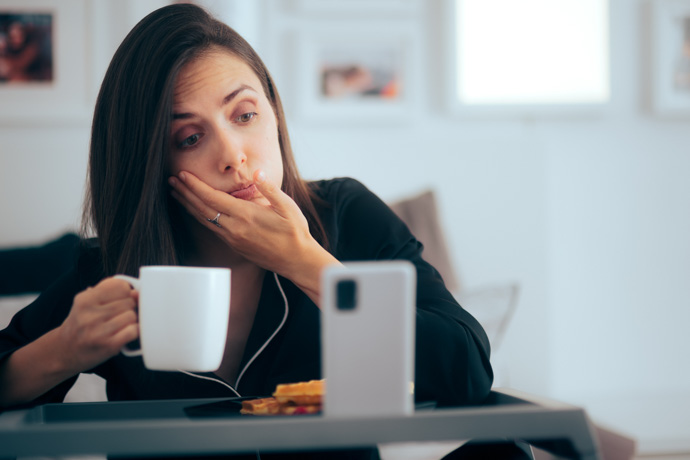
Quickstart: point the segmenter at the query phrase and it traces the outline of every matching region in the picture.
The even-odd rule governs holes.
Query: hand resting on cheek
[[[214,189],[194,175],[184,170],[177,177],[171,177],[169,181],[172,188],[171,194],[199,223],[211,230],[236,252],[262,268],[275,272],[293,281],[314,299],[318,299],[318,283],[320,270],[327,264],[340,263],[321,246],[310,233],[307,221],[297,204],[275,184],[269,180],[263,171],[257,169],[253,176],[255,186],[260,197],[250,200],[240,199],[222,191]],[[219,212],[218,226],[211,221]]]

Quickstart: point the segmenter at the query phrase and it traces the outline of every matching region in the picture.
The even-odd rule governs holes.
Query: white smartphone
[[[322,369],[326,384],[323,411],[325,416],[408,415],[414,412],[413,380],[414,376],[416,274],[413,263],[405,261],[372,261],[347,263],[342,266],[332,266],[324,270],[321,277],[322,303]]]

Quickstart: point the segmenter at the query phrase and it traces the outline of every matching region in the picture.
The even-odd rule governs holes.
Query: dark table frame
[[[597,442],[592,425],[583,409],[558,402],[505,390],[494,390],[484,406],[419,410],[413,416],[333,418],[321,416],[263,417],[240,416],[189,418],[184,409],[194,405],[223,400],[212,399],[50,404],[30,409],[10,411],[0,414],[0,457],[93,454],[150,456],[157,455],[207,455],[227,453],[286,451],[374,446],[380,443],[446,441],[469,439],[488,442],[503,439],[520,440],[567,458],[594,460],[599,459]]]

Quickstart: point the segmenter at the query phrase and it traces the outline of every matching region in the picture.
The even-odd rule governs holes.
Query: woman
[[[155,11],[141,21],[125,39],[112,60],[99,93],[94,116],[89,169],[90,193],[84,215],[99,238],[85,241],[77,267],[16,316],[10,326],[0,334],[0,405],[5,406],[60,401],[80,372],[94,372],[106,378],[109,400],[233,396],[226,384],[242,395],[266,395],[282,383],[320,378],[319,275],[323,267],[349,260],[408,259],[415,265],[418,276],[415,400],[433,400],[442,405],[476,404],[488,394],[492,380],[488,340],[480,325],[453,300],[437,271],[421,258],[422,246],[392,211],[360,183],[344,178],[307,183],[299,177],[291,149],[284,115],[278,93],[262,61],[240,36],[196,6],[178,3]],[[138,294],[125,282],[111,277],[119,272],[137,276],[140,265],[171,264],[231,267],[233,276],[230,326],[226,351],[220,369],[209,375],[220,383],[179,373],[147,371],[140,359],[125,358],[119,348],[138,337],[136,307]]]

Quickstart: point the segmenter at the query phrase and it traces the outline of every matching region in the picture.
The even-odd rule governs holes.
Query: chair
[[[443,278],[447,287],[462,306],[474,316],[484,328],[489,338],[493,352],[497,351],[504,338],[507,329],[516,309],[519,295],[519,284],[512,282],[468,290],[462,289],[450,256],[441,219],[439,214],[435,191],[428,189],[416,194],[390,203],[392,210],[404,221],[415,237],[424,244],[423,258],[435,267]]]
[[[469,290],[461,289],[461,285],[457,279],[447,246],[434,191],[429,189],[391,203],[390,207],[408,226],[411,231],[424,245],[423,257],[440,272],[447,286],[462,306],[475,317],[484,328],[492,347],[492,362],[496,361],[496,354],[499,350],[517,306],[520,288],[518,283],[508,283]],[[602,460],[629,460],[633,458],[636,448],[635,440],[608,428],[595,424],[594,426],[601,450]],[[423,452],[426,447],[433,458],[453,446],[447,442],[429,446],[418,446]],[[538,449],[534,449],[535,460],[550,460],[555,458],[551,455]],[[501,369],[494,369],[496,373],[495,383],[502,385],[500,380],[508,377],[501,374]]]

